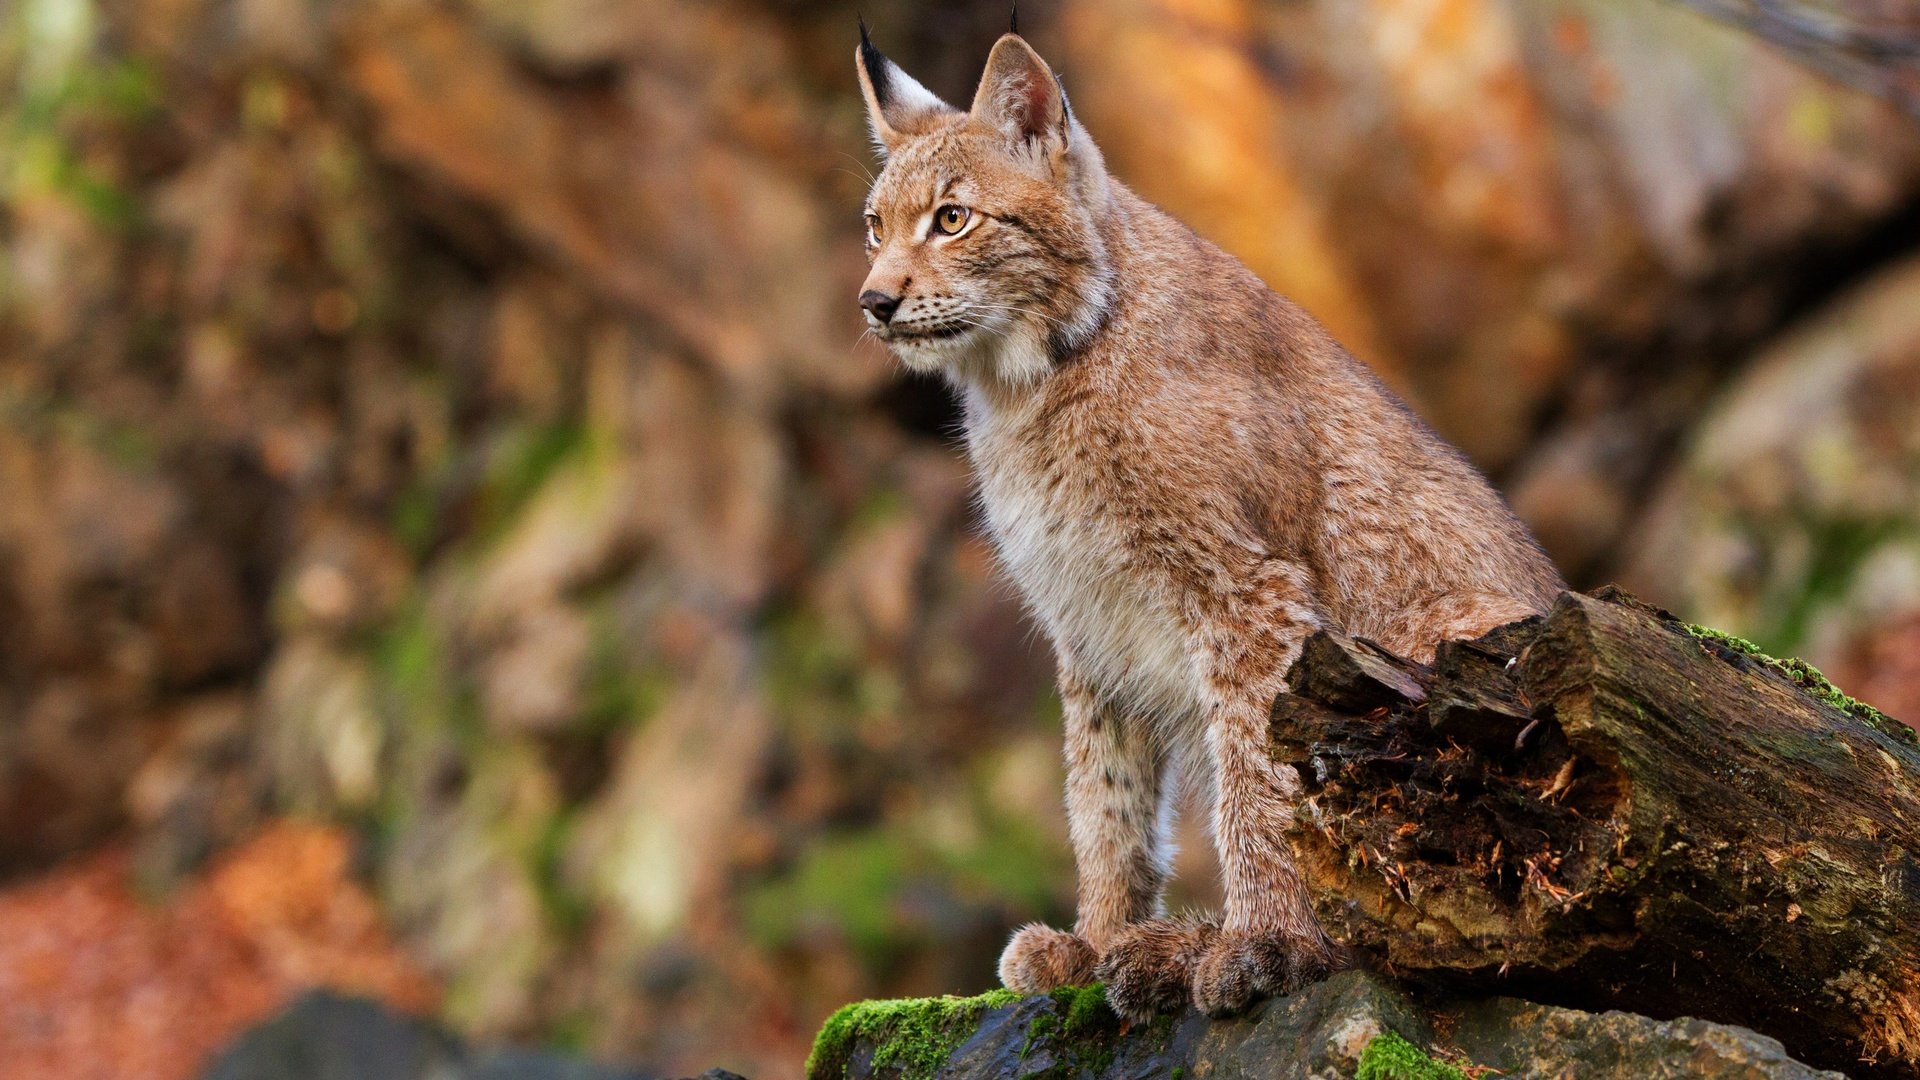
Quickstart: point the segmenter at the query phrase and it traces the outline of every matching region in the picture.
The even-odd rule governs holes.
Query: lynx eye
[[[937,232],[946,235],[954,235],[960,232],[970,220],[971,212],[966,208],[954,205],[944,205],[937,210],[934,217],[934,227]]]
[[[882,222],[876,215],[868,214],[865,216],[866,232],[866,241],[869,246],[875,246],[879,243],[882,233]]]

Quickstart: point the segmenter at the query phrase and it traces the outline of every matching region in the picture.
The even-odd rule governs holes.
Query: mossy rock
[[[849,1075],[858,1056],[867,1075],[893,1075],[905,1080],[925,1080],[947,1061],[952,1052],[974,1031],[983,1013],[1019,1002],[1020,996],[1010,991],[998,990],[972,997],[939,997],[858,1002],[842,1007],[827,1020],[819,1032],[804,1069],[809,1080],[828,1080]]]
[[[973,997],[942,997],[856,1003],[840,1009],[823,1025],[805,1067],[808,1080],[840,1080],[847,1077],[885,1077],[889,1080],[929,1080],[936,1076],[1018,1076],[1026,1080],[1065,1080],[1076,1077],[1109,1075],[1124,1047],[1136,1058],[1154,1055],[1169,1046],[1175,1025],[1172,1016],[1138,1028],[1125,1025],[1107,1004],[1104,987],[1094,983],[1024,999],[1001,989]]]
[[[1161,1078],[1206,1073],[1220,1080],[1240,1080],[1295,1073],[1271,1071],[1276,1061],[1300,1064],[1299,1075],[1353,1075],[1362,1039],[1401,1027],[1419,1038],[1427,1034],[1423,1019],[1397,991],[1373,976],[1351,971],[1294,996],[1260,1004],[1241,1019],[1214,1021],[1191,1011],[1141,1024],[1126,1024],[1108,1007],[1102,986],[1068,988],[1024,999],[1002,991],[971,998],[938,998],[860,1003],[839,1010],[823,1027],[807,1066],[808,1080],[920,1080],[1017,1077],[1026,1080]]]
[[[1460,1070],[1433,1058],[1394,1032],[1386,1032],[1371,1039],[1360,1056],[1355,1080],[1467,1080],[1466,1074]]]
[[[845,1007],[826,1022],[807,1065],[807,1080],[1185,1080],[1303,1080],[1332,1077],[1360,1080],[1457,1080],[1485,1076],[1580,1076],[1585,1080],[1637,1080],[1656,1075],[1749,1080],[1814,1080],[1831,1078],[1787,1057],[1777,1042],[1741,1028],[1695,1020],[1661,1021],[1626,1013],[1592,1014],[1504,999],[1430,997],[1417,1004],[1390,981],[1365,971],[1347,971],[1292,995],[1260,1003],[1240,1017],[1213,1020],[1189,1010],[1145,1024],[1125,1024],[1109,1010],[1101,987],[1073,988],[1023,999],[1002,990],[975,997],[868,1002]]]

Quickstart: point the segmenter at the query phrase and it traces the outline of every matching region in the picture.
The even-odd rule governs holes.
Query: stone
[[[1777,653],[1798,653],[1820,667],[1849,671],[1848,657],[1869,651],[1920,613],[1920,478],[1911,465],[1920,448],[1920,259],[1893,264],[1812,314],[1755,359],[1701,418],[1693,440],[1661,483],[1649,509],[1632,531],[1619,580],[1637,593],[1697,620],[1741,634]],[[1892,714],[1910,722],[1892,703],[1920,702],[1920,686],[1889,685],[1879,690]]]
[[[1500,1070],[1501,1075],[1522,1080],[1578,1076],[1585,1080],[1647,1080],[1720,1077],[1753,1080],[1842,1080],[1842,1073],[1814,1069],[1789,1057],[1777,1041],[1739,1027],[1688,1018],[1663,1021],[1625,1012],[1588,1013],[1502,998],[1462,1009],[1449,1028],[1451,1043],[1473,1062]]]
[[[1193,1011],[1126,1028],[1108,1009],[1098,986],[1019,999],[1001,990],[978,998],[864,1003],[841,1013],[825,1028],[809,1063],[808,1080],[994,1080],[1066,1076],[1105,1080],[1202,1077],[1212,1080],[1346,1080],[1357,1075],[1385,1080],[1457,1080],[1487,1067],[1514,1078],[1579,1077],[1583,1080],[1832,1080],[1842,1074],[1815,1070],[1787,1056],[1778,1042],[1742,1028],[1692,1019],[1662,1020],[1623,1012],[1589,1013],[1503,998],[1415,998],[1387,977],[1355,969],[1289,995],[1257,1004],[1242,1017],[1213,1020]]]
[[[375,1002],[318,991],[301,996],[287,1010],[241,1036],[208,1068],[203,1080],[642,1080],[641,1073],[534,1050],[473,1048],[433,1024],[393,1012]],[[699,1080],[721,1080],[734,1075],[713,1069]]]

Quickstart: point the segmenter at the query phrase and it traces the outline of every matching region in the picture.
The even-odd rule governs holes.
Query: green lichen
[[[982,1012],[1016,1003],[1020,996],[1008,990],[995,990],[971,998],[946,997],[859,1002],[845,1006],[830,1016],[820,1030],[804,1067],[808,1080],[829,1080],[846,1075],[855,1044],[864,1041],[875,1044],[871,1063],[876,1069],[897,1067],[903,1080],[927,1080],[969,1036]]]
[[[1360,1056],[1355,1080],[1468,1080],[1467,1075],[1458,1069],[1434,1059],[1394,1032],[1388,1031],[1374,1037],[1363,1050]]]
[[[1688,633],[1697,639],[1745,656],[1780,673],[1815,698],[1840,710],[1883,733],[1909,743],[1920,742],[1920,736],[1912,728],[1889,717],[1875,708],[1844,693],[1811,664],[1797,658],[1780,659],[1767,654],[1751,641],[1719,630],[1694,624],[1681,624]]]

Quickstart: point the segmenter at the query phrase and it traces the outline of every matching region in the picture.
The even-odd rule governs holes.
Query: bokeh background
[[[177,1080],[303,985],[329,985],[437,1017],[466,1035],[563,1047],[671,1074],[721,1064],[756,1077],[794,1078],[818,1021],[850,998],[984,989],[1009,926],[1071,912],[1050,656],[991,565],[942,384],[905,378],[859,333],[860,205],[871,160],[851,62],[854,4],[747,0],[8,0],[0,3],[0,1075]],[[1020,15],[1118,174],[1306,305],[1496,479],[1576,584],[1617,581],[1681,613],[1813,660],[1848,690],[1907,720],[1920,715],[1920,14],[1901,0],[1751,4],[1720,0],[1028,0]],[[864,0],[879,45],[938,93],[963,103],[1006,13],[998,2]],[[1207,898],[1205,845],[1193,845],[1187,899]]]

